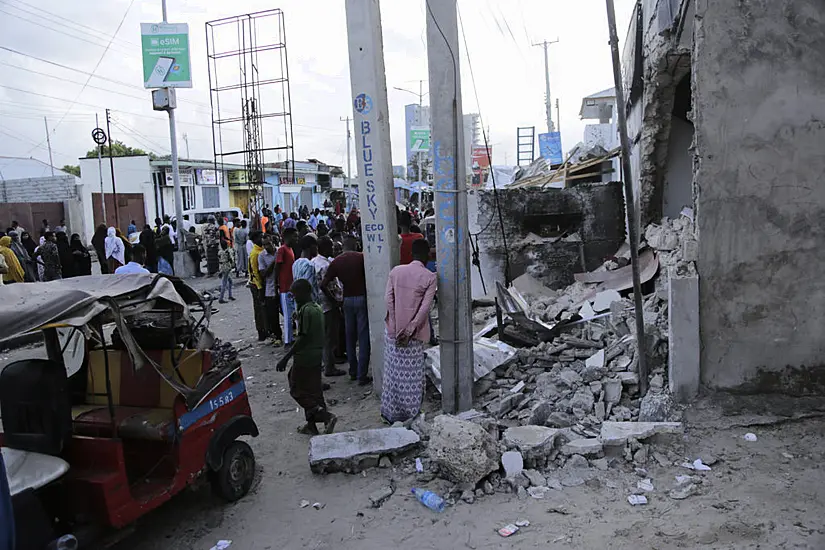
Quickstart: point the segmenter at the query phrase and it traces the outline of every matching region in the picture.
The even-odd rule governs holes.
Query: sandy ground
[[[236,302],[220,308],[211,325],[219,337],[241,347],[250,398],[261,436],[251,441],[259,468],[251,493],[237,503],[227,504],[212,496],[208,486],[186,491],[136,523],[132,533],[116,546],[117,550],[209,549],[220,539],[232,540],[231,550],[290,549],[425,549],[562,548],[589,549],[688,548],[743,549],[825,548],[825,532],[821,519],[825,510],[825,477],[822,473],[825,421],[816,412],[804,418],[797,412],[822,410],[821,403],[709,397],[686,413],[686,435],[655,447],[667,462],[665,466],[651,459],[645,466],[655,488],[647,506],[631,507],[626,500],[640,479],[632,466],[620,459],[582,486],[552,492],[544,500],[520,499],[504,491],[477,499],[472,505],[460,502],[439,515],[428,510],[408,494],[417,484],[413,475],[404,474],[401,463],[391,469],[373,469],[359,475],[336,474],[317,476],[310,472],[307,459],[308,438],[294,432],[303,419],[288,393],[285,375],[274,370],[280,352],[255,341],[248,290],[239,287]],[[346,377],[334,379],[327,395],[339,417],[338,431],[381,426],[378,399]],[[677,502],[667,496],[676,475],[695,473],[673,463],[710,455],[717,459],[710,472],[702,473],[698,494]],[[368,495],[392,482],[397,492],[379,509],[370,508]],[[519,519],[529,519],[530,525],[508,539],[501,538],[494,529]],[[452,485],[437,479],[423,486],[445,495]],[[303,499],[326,505],[320,510],[299,507]],[[757,435],[757,442],[746,442],[742,436],[749,431]],[[213,280],[197,282],[200,288],[214,286]]]

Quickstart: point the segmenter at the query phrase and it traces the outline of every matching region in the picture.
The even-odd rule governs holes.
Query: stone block
[[[699,324],[699,277],[677,277],[671,272],[669,284],[669,305],[668,309],[669,325],[668,337],[669,341],[668,377],[670,391],[677,402],[690,402],[697,396],[700,382],[700,354],[701,348]]]
[[[595,438],[583,438],[571,441],[562,447],[561,452],[566,455],[579,455],[587,457],[597,457],[602,453],[603,447],[599,439]]]
[[[522,473],[524,465],[523,458],[520,452],[516,451],[507,451],[502,454],[501,461],[503,467],[507,478],[513,478],[521,473]]]
[[[489,474],[499,468],[500,455],[496,441],[479,425],[447,415],[440,415],[435,418],[432,427],[429,446],[430,458],[438,467],[443,476],[454,482],[475,484]]]
[[[309,461],[311,470],[315,473],[340,472],[355,473],[378,462],[376,456],[387,455],[395,455],[406,452],[416,447],[420,442],[419,436],[413,431],[403,428],[385,428],[381,429],[362,430],[315,436],[310,439],[309,450]]]

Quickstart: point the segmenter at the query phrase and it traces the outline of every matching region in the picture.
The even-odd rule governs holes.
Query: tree
[[[112,143],[112,156],[115,157],[148,155],[153,160],[158,157],[152,152],[147,152],[141,149],[131,147],[118,140],[114,140]],[[86,158],[97,158],[98,152],[96,147],[87,152]],[[108,144],[103,149],[102,153],[105,157],[109,155],[109,148]]]
[[[420,162],[421,164],[421,174],[420,181],[428,182],[429,178],[432,173],[432,159],[428,153],[416,153],[418,154],[413,154],[408,163],[408,181],[419,181],[419,175],[418,168]]]
[[[66,172],[78,177],[80,177],[81,176],[80,167],[76,165],[65,165],[60,169],[64,172]]]

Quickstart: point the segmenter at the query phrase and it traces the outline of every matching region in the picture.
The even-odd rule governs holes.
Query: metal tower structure
[[[294,179],[294,149],[288,64],[284,14],[279,8],[206,22],[207,56],[212,115],[213,151],[216,170],[225,163],[244,165],[244,170],[228,183],[239,192],[246,191],[248,214],[254,227],[258,227],[261,209],[267,201],[263,191],[267,168],[284,167],[284,171],[279,174],[280,179],[290,182]]]

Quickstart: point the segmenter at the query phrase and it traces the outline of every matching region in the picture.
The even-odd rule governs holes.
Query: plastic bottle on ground
[[[413,488],[412,492],[420,502],[428,508],[439,513],[443,512],[446,506],[444,500],[436,494],[427,490],[417,488]]]

